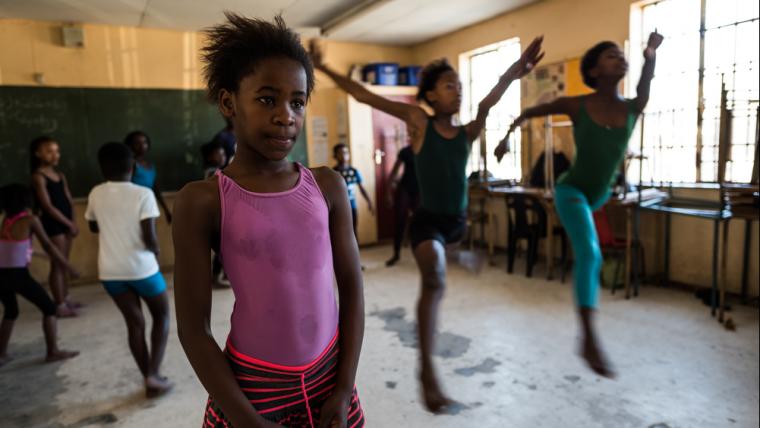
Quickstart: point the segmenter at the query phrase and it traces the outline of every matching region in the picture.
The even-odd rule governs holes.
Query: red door
[[[394,232],[394,218],[392,205],[388,204],[386,196],[390,185],[390,175],[398,153],[407,143],[406,125],[403,121],[373,108],[372,115],[374,143],[375,150],[374,154],[376,186],[375,192],[377,209],[378,240],[392,239]],[[415,98],[409,94],[401,96],[385,96],[392,100],[411,104],[415,104]]]

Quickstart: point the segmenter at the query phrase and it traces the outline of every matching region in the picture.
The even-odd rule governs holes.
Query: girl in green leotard
[[[628,65],[621,49],[614,42],[601,42],[589,50],[582,59],[581,67],[584,83],[595,90],[593,94],[576,97],[565,97],[524,110],[511,126],[508,135],[525,119],[556,114],[570,115],[573,123],[576,148],[575,159],[571,168],[558,179],[555,189],[555,205],[561,221],[570,238],[575,256],[574,273],[575,298],[583,331],[580,353],[592,370],[603,376],[613,377],[614,373],[598,340],[593,323],[593,316],[598,300],[599,279],[602,257],[592,215],[593,211],[603,205],[609,197],[613,177],[624,157],[628,142],[636,121],[646,105],[649,97],[650,84],[654,74],[656,51],[664,38],[656,32],[650,35],[644,54],[645,60],[635,99],[622,98],[618,91],[619,83],[627,71]],[[506,151],[506,137],[494,152],[499,161]]]
[[[525,50],[520,59],[509,67],[486,97],[479,103],[477,116],[472,122],[458,127],[452,119],[459,113],[462,93],[458,74],[445,59],[431,62],[421,71],[417,99],[426,103],[434,110],[430,117],[420,106],[397,102],[372,93],[362,85],[333,70],[324,63],[321,49],[313,40],[311,48],[312,60],[316,69],[324,73],[358,101],[405,121],[415,159],[415,167],[421,195],[421,207],[415,214],[410,226],[410,233],[414,254],[421,276],[422,287],[417,307],[418,328],[420,348],[420,378],[424,403],[427,409],[436,413],[446,412],[456,408],[456,403],[445,395],[436,374],[432,358],[438,310],[444,292],[446,280],[446,260],[443,245],[460,241],[465,231],[465,219],[462,215],[467,205],[466,165],[472,142],[479,136],[491,108],[497,103],[511,83],[528,73],[542,58],[541,48],[542,38],[536,38]]]

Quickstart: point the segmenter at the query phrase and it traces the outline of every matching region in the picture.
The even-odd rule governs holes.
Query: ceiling
[[[198,30],[223,20],[223,11],[228,10],[247,15],[269,18],[280,12],[289,25],[311,34],[317,34],[321,28],[329,39],[395,45],[410,45],[425,41],[539,0],[0,0],[0,18],[16,18],[37,20],[77,22],[183,30]]]

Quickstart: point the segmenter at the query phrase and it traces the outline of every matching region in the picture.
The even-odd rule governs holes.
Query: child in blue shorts
[[[169,329],[169,308],[165,282],[157,261],[159,250],[155,227],[155,223],[160,214],[155,197],[150,189],[134,184],[130,181],[134,163],[133,155],[129,147],[119,143],[107,143],[101,147],[98,153],[98,160],[105,182],[94,187],[88,197],[88,205],[85,215],[91,231],[99,234],[99,249],[98,262],[99,278],[124,317],[127,326],[129,347],[144,378],[146,395],[150,398],[167,393],[173,386],[159,371],[166,346]],[[141,298],[146,304],[153,319],[150,349],[145,339],[145,324],[141,307]]]

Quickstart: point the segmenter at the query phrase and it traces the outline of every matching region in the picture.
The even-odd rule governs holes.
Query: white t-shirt
[[[104,280],[139,280],[153,275],[160,270],[154,253],[148,250],[142,238],[141,220],[160,217],[160,212],[152,190],[129,182],[120,182],[108,181],[93,188],[88,197],[88,204],[84,218],[89,221],[96,221],[99,229],[99,253],[98,257],[99,279]]]

